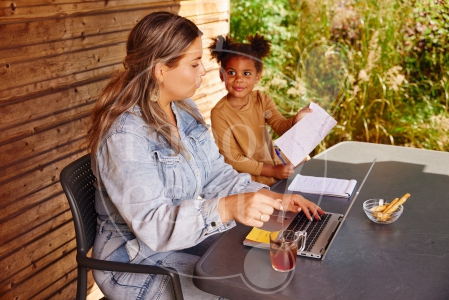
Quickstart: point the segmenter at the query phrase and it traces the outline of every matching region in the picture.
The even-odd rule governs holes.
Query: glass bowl
[[[368,199],[370,200],[366,200],[363,204],[363,209],[368,218],[372,221],[379,224],[390,224],[394,222],[400,217],[403,212],[404,209],[402,205],[401,205],[393,212],[389,214],[382,213],[380,212],[376,212],[372,210],[375,207],[379,205],[379,200],[382,200],[380,199]],[[388,204],[390,203],[386,203],[384,200],[384,204]]]

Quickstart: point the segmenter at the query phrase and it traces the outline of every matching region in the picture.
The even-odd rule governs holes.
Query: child
[[[211,115],[212,128],[215,140],[226,162],[232,165],[237,171],[252,174],[252,180],[270,185],[278,180],[287,178],[294,173],[294,166],[284,157],[286,164],[277,156],[271,139],[266,128],[266,122],[280,136],[284,133],[308,113],[312,111],[308,106],[302,109],[291,119],[287,119],[278,111],[274,102],[270,97],[256,90],[253,91],[254,85],[259,82],[263,66],[262,59],[268,55],[270,50],[270,43],[262,36],[257,34],[246,38],[251,43],[234,43],[230,36],[224,37],[218,36],[209,47],[212,56],[221,65],[220,78],[225,84],[228,94],[220,100],[212,110]]]

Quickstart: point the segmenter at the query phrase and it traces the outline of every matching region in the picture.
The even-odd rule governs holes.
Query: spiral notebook
[[[357,183],[357,181],[353,179],[349,180],[324,177],[306,176],[298,174],[291,183],[288,188],[288,190],[302,193],[323,195],[336,197],[340,197],[347,198],[351,196]]]

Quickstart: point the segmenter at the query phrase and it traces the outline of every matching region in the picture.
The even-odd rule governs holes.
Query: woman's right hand
[[[281,202],[263,194],[256,192],[254,193],[247,193],[228,196],[220,199],[218,205],[218,212],[223,223],[233,220],[245,225],[255,227],[261,227],[263,223],[268,221],[275,209],[280,210],[281,208]]]

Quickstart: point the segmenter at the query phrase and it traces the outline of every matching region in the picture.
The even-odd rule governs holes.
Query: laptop
[[[303,212],[296,213],[294,212],[285,212],[275,211],[268,222],[265,222],[263,226],[259,229],[266,231],[275,231],[280,230],[281,226],[287,230],[292,230],[299,231],[303,230],[307,231],[307,237],[306,246],[303,251],[298,251],[298,255],[323,260],[347,216],[375,163],[377,159],[374,159],[370,167],[361,184],[354,195],[344,215],[330,212],[326,212],[326,214],[321,216],[321,220],[308,220]],[[269,250],[270,245],[265,243],[257,242],[246,238],[243,243],[244,245]],[[282,224],[282,218],[284,219]]]

